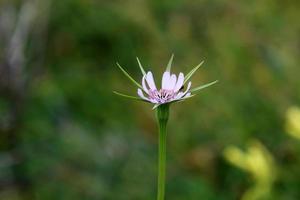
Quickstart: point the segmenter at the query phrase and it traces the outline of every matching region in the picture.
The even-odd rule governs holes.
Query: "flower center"
[[[149,98],[156,100],[159,103],[165,103],[173,99],[176,95],[176,94],[173,90],[169,90],[161,89],[159,91],[155,90],[153,90],[149,91]]]

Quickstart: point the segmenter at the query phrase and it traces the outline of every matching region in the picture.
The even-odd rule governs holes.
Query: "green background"
[[[251,172],[233,165],[224,158],[224,149],[231,145],[247,152],[248,143],[254,140],[259,141],[270,154],[274,162],[271,166],[277,169],[273,179],[261,187],[271,187],[270,191],[249,200],[300,200],[300,141],[286,134],[286,112],[289,107],[300,104],[300,55],[300,2],[295,0],[280,1],[270,0],[236,1],[214,0],[110,0],[52,0],[46,13],[41,7],[35,19],[25,49],[25,63],[22,72],[24,79],[24,98],[12,101],[7,91],[2,91],[0,101],[1,138],[0,173],[0,200],[30,199],[47,200],[149,200],[156,198],[157,128],[154,112],[149,104],[129,100],[112,94],[114,90],[136,95],[136,89],[115,65],[118,61],[134,78],[140,81],[142,76],[136,61],[137,55],[146,69],[154,72],[156,83],[160,83],[161,76],[172,53],[175,55],[172,71],[186,73],[204,59],[204,64],[191,79],[193,87],[218,79],[219,83],[201,92],[195,97],[184,102],[172,105],[168,124],[167,171],[166,200],[227,200],[242,199],[248,191],[255,187],[257,181]],[[0,4],[0,9],[7,9],[4,4],[9,4],[18,14],[22,1],[7,1]],[[7,117],[21,101],[21,108],[16,120],[9,123]],[[15,152],[20,159],[10,159]],[[42,45],[43,51],[36,50]],[[1,48],[2,56],[6,48]],[[43,28],[42,35],[37,33]]]

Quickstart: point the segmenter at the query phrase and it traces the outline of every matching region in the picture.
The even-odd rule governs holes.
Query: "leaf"
[[[173,53],[167,65],[166,71],[170,72],[171,70],[173,60],[174,56],[174,55]]]
[[[146,73],[143,67],[140,62],[139,58],[137,56],[136,58],[141,71],[144,76],[146,75]]]
[[[128,79],[132,81],[136,86],[142,89],[143,89],[141,85],[130,76],[119,64],[120,63],[116,63],[117,65],[120,69],[125,75]]]
[[[219,81],[217,80],[215,81],[214,81],[210,83],[204,85],[194,88],[191,90],[190,91],[191,93],[196,92],[203,89],[215,84],[216,83]]]
[[[132,99],[141,101],[145,101],[145,100],[138,97],[133,96],[125,94],[115,91],[112,92],[120,96]]]
[[[203,60],[202,62],[195,67],[185,76],[184,83],[185,84],[192,76],[202,65],[204,62]]]

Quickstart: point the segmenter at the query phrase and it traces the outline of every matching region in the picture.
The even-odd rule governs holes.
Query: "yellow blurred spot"
[[[270,194],[273,182],[274,182],[276,175],[275,165],[274,160],[272,156],[268,150],[259,142],[254,139],[248,146],[246,151],[241,150],[234,146],[230,146],[225,148],[224,152],[224,156],[226,160],[235,166],[250,174],[254,182],[254,186],[244,193],[242,200],[256,200],[268,197]]]
[[[289,135],[295,138],[300,139],[300,108],[295,106],[293,106],[288,109],[286,113],[286,130]]]

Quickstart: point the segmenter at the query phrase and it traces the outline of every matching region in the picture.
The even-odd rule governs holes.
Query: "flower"
[[[158,123],[159,131],[159,139],[158,150],[159,154],[158,159],[158,185],[157,200],[164,200],[165,192],[166,163],[166,154],[167,128],[166,130],[169,114],[169,104],[178,101],[182,101],[193,96],[198,91],[212,85],[218,81],[216,81],[191,89],[191,82],[189,80],[192,76],[200,67],[204,63],[202,62],[190,71],[185,77],[181,71],[178,76],[178,77],[174,74],[171,73],[171,68],[173,60],[173,55],[172,55],[163,74],[162,79],[161,89],[158,90],[155,83],[151,70],[146,73],[138,58],[137,59],[140,69],[143,75],[142,79],[141,84],[136,81],[117,63],[117,65],[120,69],[127,77],[128,79],[138,87],[137,91],[138,97],[124,94],[117,92],[113,92],[119,95],[125,97],[146,102],[155,104],[153,109],[157,108],[156,113]],[[186,89],[183,88],[187,84]]]
[[[142,81],[142,85],[143,89],[138,88],[137,92],[140,97],[145,100],[152,103],[157,104],[163,104],[178,100],[182,100],[191,96],[190,88],[191,86],[191,80],[188,84],[187,88],[184,92],[183,90],[184,86],[184,75],[183,73],[179,73],[178,78],[178,80],[175,74],[172,74],[168,71],[164,72],[162,79],[162,85],[161,89],[157,90],[153,77],[152,72],[149,71],[148,73],[144,75]],[[147,95],[146,97],[144,94],[145,92]]]
[[[162,80],[161,89],[158,90],[155,83],[151,70],[146,73],[138,58],[137,59],[140,69],[143,75],[142,80],[140,84],[136,81],[117,63],[117,65],[124,74],[138,87],[137,91],[138,97],[128,95],[114,91],[114,93],[119,95],[125,97],[137,100],[140,100],[155,104],[153,108],[154,109],[161,105],[179,101],[182,101],[195,95],[195,93],[218,82],[217,80],[207,84],[191,89],[192,82],[188,80],[192,77],[192,76],[200,67],[203,63],[203,61],[198,65],[191,70],[186,76],[181,72],[179,73],[178,77],[174,74],[171,73],[171,68],[174,56],[172,55],[169,61],[166,69],[162,76]]]

